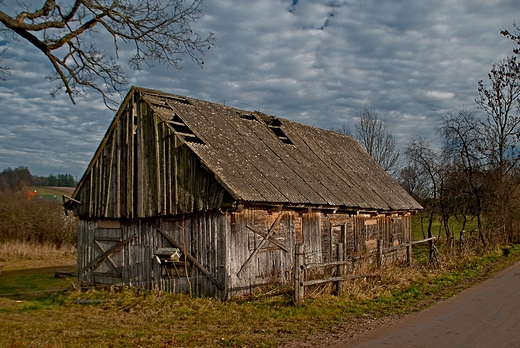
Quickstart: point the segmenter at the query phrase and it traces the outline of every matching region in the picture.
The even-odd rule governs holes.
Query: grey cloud
[[[328,129],[344,123],[353,126],[356,112],[366,103],[387,121],[402,147],[416,132],[437,140],[438,119],[442,113],[464,106],[474,108],[478,80],[485,79],[493,63],[511,54],[512,43],[499,34],[501,29],[510,28],[520,7],[515,1],[394,1],[283,1],[275,0],[257,1],[220,0],[204,2],[205,17],[195,25],[200,32],[215,32],[218,46],[206,52],[204,69],[186,60],[181,70],[167,69],[159,63],[138,73],[128,72],[132,84],[190,96],[247,109],[253,109]],[[99,97],[93,94],[73,107],[64,94],[53,100],[47,94],[53,86],[45,79],[49,66],[32,48],[22,45],[16,47],[13,79],[0,82],[1,123],[0,136],[0,170],[8,166],[25,165],[38,174],[65,172],[79,176],[87,165],[114,114],[105,109]],[[125,64],[129,53],[123,50],[121,57]]]

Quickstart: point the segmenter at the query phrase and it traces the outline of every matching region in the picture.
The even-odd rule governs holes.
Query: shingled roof
[[[242,202],[313,205],[380,211],[397,211],[422,209],[420,205],[372,159],[353,138],[299,123],[289,120],[200,100],[137,87],[133,87],[129,94],[139,93],[161,119],[171,127],[174,131],[199,158],[202,163],[235,200]]]

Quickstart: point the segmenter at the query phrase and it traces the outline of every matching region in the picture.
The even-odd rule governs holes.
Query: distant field
[[[36,190],[39,196],[56,196],[61,200],[62,195],[71,195],[74,191],[75,187],[30,187],[26,190],[31,191],[32,191]]]

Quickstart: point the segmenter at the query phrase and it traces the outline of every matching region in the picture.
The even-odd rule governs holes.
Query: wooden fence
[[[294,268],[295,282],[294,303],[297,305],[304,302],[305,294],[305,287],[313,285],[334,282],[336,283],[336,293],[338,296],[342,295],[344,281],[359,278],[377,277],[373,274],[345,275],[345,266],[359,258],[351,258],[347,260],[344,259],[344,247],[341,243],[337,245],[337,261],[323,263],[305,264],[305,253],[303,248],[303,244],[296,244],[295,251],[295,263]],[[376,257],[378,268],[383,264],[384,255],[393,252],[397,252],[401,249],[406,249],[407,265],[412,265],[412,245],[426,242],[430,242],[430,250],[434,249],[433,241],[436,237],[432,237],[426,239],[404,243],[390,248],[383,249],[382,244],[382,240],[378,240],[377,244]],[[339,276],[326,278],[309,280],[305,279],[306,270],[313,268],[331,267],[329,266],[337,266],[336,274]]]

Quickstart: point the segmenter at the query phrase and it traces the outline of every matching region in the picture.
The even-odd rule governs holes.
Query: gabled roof
[[[422,209],[420,205],[374,161],[353,138],[284,119],[195,99],[137,87],[133,87],[129,94],[139,93],[159,117],[171,127],[174,131],[199,158],[204,165],[237,201],[249,202],[287,204],[318,205],[366,210],[391,211]]]

